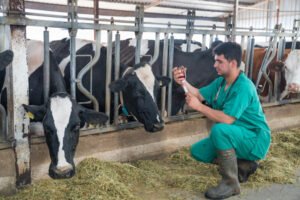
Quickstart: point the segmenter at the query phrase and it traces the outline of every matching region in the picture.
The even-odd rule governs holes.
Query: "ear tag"
[[[27,112],[27,116],[31,119],[34,119],[34,114],[30,112]]]

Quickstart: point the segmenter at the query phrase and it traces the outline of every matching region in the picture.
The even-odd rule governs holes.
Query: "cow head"
[[[74,157],[79,138],[79,130],[85,123],[98,124],[102,124],[108,120],[107,116],[98,112],[84,108],[78,104],[66,93],[62,92],[63,93],[54,93],[49,99],[48,104],[39,106],[29,105],[24,105],[25,110],[34,121],[41,121],[43,124],[46,140],[49,151],[51,162],[49,169],[49,175],[53,178],[67,178],[72,177],[75,173]]]
[[[280,100],[281,99],[282,99],[288,95],[290,93],[299,93],[300,91],[300,50],[294,50],[290,52],[285,60],[285,62],[275,62],[269,65],[269,68],[274,71],[281,72],[283,77],[285,77],[286,85],[286,86],[284,90],[281,94]]]
[[[145,130],[150,132],[154,132],[162,130],[164,126],[164,123],[158,109],[157,105],[156,100],[160,87],[165,86],[171,81],[168,77],[155,77],[153,73],[152,69],[150,65],[146,63],[141,63],[132,68],[128,68],[120,79],[111,83],[109,87],[112,92],[122,92],[123,99],[124,101],[124,105],[128,111],[130,113],[140,122],[144,124]]]

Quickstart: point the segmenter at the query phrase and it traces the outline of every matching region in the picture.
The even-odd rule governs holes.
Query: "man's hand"
[[[196,96],[195,97],[192,93],[188,92],[187,94],[186,92],[186,102],[189,107],[193,109],[201,112],[201,109],[203,105]]]
[[[174,67],[173,70],[173,74],[174,80],[177,84],[182,85],[182,84],[186,77],[185,78],[186,68],[183,66],[179,67]]]

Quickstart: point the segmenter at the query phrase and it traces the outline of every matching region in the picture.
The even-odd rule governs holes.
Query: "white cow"
[[[286,97],[289,93],[299,93],[300,91],[300,50],[294,50],[290,52],[286,60],[285,61],[285,69],[284,67],[286,84],[285,90],[281,93],[280,100],[281,100]]]

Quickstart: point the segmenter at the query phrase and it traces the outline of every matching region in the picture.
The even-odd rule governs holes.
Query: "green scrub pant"
[[[217,150],[226,150],[234,148],[236,152],[237,158],[249,160],[257,160],[262,159],[250,153],[254,147],[257,141],[257,134],[243,127],[230,124],[218,123],[213,125],[211,129],[210,136],[192,145],[190,150],[192,157],[199,161],[207,163],[212,163],[217,156]]]

